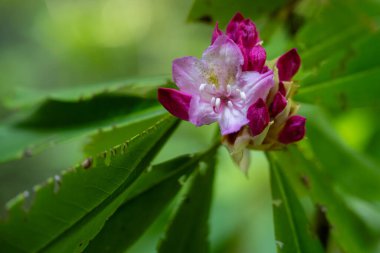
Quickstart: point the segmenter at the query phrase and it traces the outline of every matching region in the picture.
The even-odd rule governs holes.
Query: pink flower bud
[[[249,107],[247,114],[247,118],[249,119],[249,123],[248,124],[251,130],[252,136],[255,136],[260,134],[266,127],[269,124],[270,118],[269,114],[268,109],[263,99],[259,98],[254,104]]]
[[[189,116],[188,111],[189,111],[190,103],[192,97],[188,94],[174,89],[164,88],[159,88],[158,91],[158,99],[161,104],[173,115],[183,120],[189,120]]]
[[[280,133],[278,139],[281,143],[286,144],[287,144],[301,140],[305,135],[305,128],[306,118],[303,117],[298,115],[294,115],[289,118],[288,119],[284,127]]]
[[[280,91],[278,92],[277,92],[270,107],[270,112],[272,117],[276,117],[277,115],[283,111],[287,104],[287,99],[282,95]]]
[[[300,56],[298,55],[297,50],[294,48],[289,51],[281,56],[280,57],[277,62],[276,65],[278,69],[279,79],[281,81],[290,81],[297,72],[300,66],[301,62]]]

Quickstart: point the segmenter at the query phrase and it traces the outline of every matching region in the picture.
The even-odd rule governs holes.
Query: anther
[[[245,92],[241,91],[240,90],[240,95],[241,99],[246,100],[246,96]]]
[[[230,96],[231,94],[231,85],[227,85],[227,96]]]
[[[198,90],[202,92],[205,88],[207,84],[203,83],[202,83],[199,88],[200,89]]]
[[[233,105],[231,101],[227,101],[229,102],[227,103],[228,107],[232,109],[233,107]]]
[[[215,106],[215,103],[216,99],[217,98],[213,97],[211,99],[211,105],[214,106]]]
[[[221,104],[221,99],[220,98],[216,98],[215,103],[216,110],[217,108],[218,110]]]

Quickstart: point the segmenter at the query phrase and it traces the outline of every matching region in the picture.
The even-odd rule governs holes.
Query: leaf
[[[287,151],[277,152],[270,154],[283,171],[286,171],[285,175],[292,184],[292,188],[303,187],[311,197],[314,203],[322,206],[326,211],[327,218],[331,227],[330,232],[346,253],[366,253],[375,252],[375,245],[379,238],[374,231],[370,229],[348,205],[334,187],[334,182],[329,179],[317,165],[317,161],[305,157],[305,153],[309,153],[304,149],[301,151],[294,146],[290,146]]]
[[[376,95],[380,90],[379,86],[374,84],[379,82],[380,66],[380,50],[376,45],[380,43],[380,34],[378,30],[379,26],[376,17],[380,11],[380,5],[370,1],[352,1],[348,5],[346,1],[334,0],[322,8],[320,15],[317,15],[298,32],[296,39],[301,52],[303,76],[301,83],[301,87],[296,97],[300,102],[315,103],[335,111],[364,106],[380,106]]]
[[[221,26],[225,26],[228,22],[235,14],[237,12],[242,12],[249,17],[253,17],[258,18],[276,10],[283,6],[291,1],[284,0],[274,1],[257,1],[253,2],[249,0],[196,0],[193,5],[189,14],[188,20],[193,21],[201,21],[205,22],[212,23],[218,22]]]
[[[350,194],[364,200],[370,201],[380,201],[380,189],[379,185],[380,179],[380,168],[366,157],[348,147],[338,136],[333,127],[329,122],[324,113],[319,109],[313,106],[303,105],[301,110],[301,114],[306,116],[307,120],[307,136],[315,157],[318,157],[318,162],[322,164],[321,169],[325,176],[328,176],[335,185]]]
[[[167,230],[164,238],[158,246],[158,253],[173,252],[196,252],[198,253],[209,252],[208,233],[209,233],[208,222],[208,218],[211,204],[214,174],[215,164],[215,155],[213,154],[200,164],[200,168],[192,176],[189,180],[187,190],[183,199],[178,207],[170,224]]]
[[[269,155],[269,159],[271,170],[271,177],[272,197],[274,205],[273,209],[274,217],[275,233],[278,246],[278,252],[288,253],[319,252],[323,252],[322,246],[316,238],[316,236],[313,232],[309,224],[304,211],[299,201],[284,176],[282,172],[274,160],[270,159]]]
[[[164,117],[152,127],[124,143],[108,151],[93,158],[93,162],[83,168],[80,164],[49,181],[45,184],[37,186],[29,193],[17,197],[7,205],[8,217],[4,220],[0,220],[0,248],[8,252],[19,251],[36,252],[81,252],[92,238],[98,233],[106,221],[125,200],[127,189],[147,167],[179,122],[172,117]]]
[[[136,124],[152,118],[156,118],[165,114],[165,110],[161,107],[155,99],[144,99],[136,97],[116,95],[100,95],[91,99],[78,102],[70,102],[48,101],[43,104],[30,116],[21,120],[15,120],[6,123],[0,126],[0,136],[3,145],[0,146],[0,162],[16,159],[20,158],[25,155],[33,155],[52,145],[74,137],[78,138],[93,135],[100,131],[105,132],[109,129],[126,126],[130,124]]]
[[[156,91],[159,86],[165,86],[169,85],[170,76],[158,76],[156,77],[152,77],[144,78],[140,77],[136,78],[130,78],[126,80],[88,85],[80,85],[73,87],[61,89],[28,90],[24,89],[22,90],[18,90],[14,96],[7,99],[3,103],[9,108],[19,108],[34,105],[48,101],[75,102],[90,100],[94,97],[103,95],[105,96],[117,94],[124,94],[124,95],[154,98],[156,97]]]
[[[194,156],[183,156],[158,165],[154,166],[151,171],[142,177],[131,186],[130,194],[127,201],[123,204],[107,222],[100,233],[91,241],[89,246],[84,252],[125,252],[145,231],[174,197],[181,188],[185,178],[199,165],[200,160],[211,153],[216,151],[214,146],[208,152]]]

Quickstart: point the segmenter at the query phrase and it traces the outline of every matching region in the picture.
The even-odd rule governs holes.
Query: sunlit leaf
[[[338,193],[334,187],[334,182],[323,172],[315,159],[311,160],[305,157],[306,150],[299,151],[296,147],[291,147],[286,151],[278,152],[270,154],[276,159],[277,163],[281,168],[285,175],[289,180],[294,188],[302,186],[311,197],[314,203],[322,206],[325,210],[327,218],[331,226],[330,232],[332,236],[341,247],[348,253],[364,253],[375,252],[375,247],[379,237],[357,214],[353,212],[342,196]]]
[[[151,171],[141,177],[136,183],[132,185],[130,192],[131,196],[115,213],[108,221],[100,233],[91,241],[89,246],[85,252],[123,252],[137,240],[173,198],[181,188],[185,181],[184,175],[186,176],[197,168],[201,159],[210,154],[210,152],[215,152],[215,146],[209,152],[193,156],[183,156],[158,165],[153,167]]]
[[[271,181],[273,204],[274,221],[276,238],[278,252],[289,253],[318,252],[322,253],[323,249],[312,230],[311,226],[309,224],[304,211],[300,203],[292,189],[283,175],[284,172],[280,170],[280,169],[274,160],[268,159],[270,160],[271,174]]]
[[[323,112],[317,108],[312,106],[302,105],[302,114],[308,118],[307,125],[308,137],[310,145],[318,161],[322,165],[321,169],[325,176],[327,176],[333,181],[335,186],[340,188],[346,192],[362,199],[370,201],[380,201],[379,185],[380,179],[380,168],[366,157],[358,152],[353,150],[349,147],[339,138]]]
[[[92,238],[98,233],[106,221],[125,200],[128,188],[148,166],[151,161],[175,128],[179,122],[171,117],[163,117],[157,124],[131,139],[107,152],[98,155],[86,164],[78,165],[40,186],[36,186],[33,190],[17,197],[7,205],[8,215],[6,219],[0,221],[0,248],[10,253],[17,250],[37,252],[81,252]]]
[[[186,193],[177,209],[171,222],[166,232],[165,237],[160,243],[158,247],[158,253],[173,252],[199,252],[197,253],[209,252],[208,232],[209,234],[208,221],[209,213],[211,204],[215,165],[215,154],[210,154],[210,156],[204,159],[204,163],[200,163],[200,168],[195,172],[189,180]]]

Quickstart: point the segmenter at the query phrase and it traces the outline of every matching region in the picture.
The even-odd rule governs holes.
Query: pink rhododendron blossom
[[[187,119],[192,123],[197,126],[208,124],[215,122],[219,123],[222,135],[233,133],[238,131],[249,122],[247,115],[247,111],[250,106],[259,99],[265,99],[274,83],[273,76],[271,69],[264,73],[252,71],[242,71],[243,60],[244,61],[240,48],[229,38],[225,35],[220,35],[208,49],[203,54],[202,58],[186,57],[174,60],[173,65],[173,78],[181,93],[176,90],[164,89],[159,89],[159,99],[166,109],[174,115],[182,119]],[[187,97],[192,97],[188,107],[188,118],[184,111],[187,107]],[[171,91],[173,95],[168,95]]]
[[[162,105],[171,113],[178,118],[189,121],[197,126],[218,122],[223,136],[222,141],[227,148],[235,162],[246,172],[249,164],[248,149],[269,150],[280,149],[291,143],[304,139],[306,118],[296,115],[299,106],[292,99],[298,87],[293,80],[301,65],[301,60],[296,49],[292,49],[273,61],[267,61],[266,52],[255,25],[250,19],[246,19],[238,12],[231,20],[228,25],[225,33],[216,25],[211,37],[211,44],[204,52],[201,59],[193,57],[183,57],[173,61],[173,79],[179,90],[164,88],[158,89],[158,98]]]

